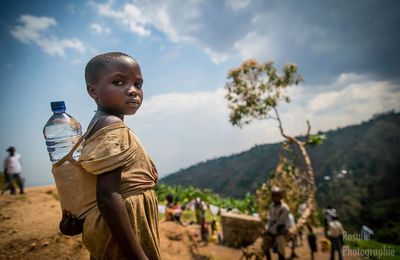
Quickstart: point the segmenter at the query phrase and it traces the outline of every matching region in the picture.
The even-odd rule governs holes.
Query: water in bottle
[[[43,134],[45,139],[48,152],[50,157],[50,161],[54,163],[58,161],[68,154],[74,145],[79,139],[82,134],[82,129],[80,123],[74,118],[70,115],[65,112],[66,111],[65,102],[63,101],[58,101],[54,102],[51,102],[51,107],[53,114],[50,118],[45,125],[43,129]],[[81,148],[79,146],[74,153],[72,158],[76,159],[79,157]]]

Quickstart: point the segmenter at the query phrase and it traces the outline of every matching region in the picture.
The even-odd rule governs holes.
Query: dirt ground
[[[56,191],[54,186],[44,186],[42,187],[28,188],[25,195],[13,195],[5,194],[0,196],[0,259],[89,259],[89,255],[82,242],[80,236],[70,237],[62,235],[57,229],[61,214]],[[195,225],[181,226],[173,222],[160,221],[161,254],[163,259],[168,260],[203,259],[226,259],[231,260],[240,259],[242,254],[240,249],[235,249],[211,243],[205,246],[200,242],[199,227]],[[297,259],[310,259],[307,243],[303,237],[303,246],[296,248]],[[329,259],[329,253],[319,252],[315,256],[315,260],[324,259]],[[357,258],[348,258],[344,259],[359,259]]]

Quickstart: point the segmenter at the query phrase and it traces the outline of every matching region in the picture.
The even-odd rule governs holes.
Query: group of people
[[[91,130],[87,132],[82,147],[82,151],[78,162],[86,172],[96,177],[96,200],[98,206],[86,216],[84,220],[78,220],[76,216],[64,212],[60,224],[60,230],[65,234],[78,227],[82,233],[82,241],[90,253],[91,259],[161,259],[158,226],[158,202],[153,188],[158,180],[158,172],[153,162],[136,135],[124,122],[124,116],[136,114],[143,101],[143,79],[139,63],[132,57],[126,54],[118,52],[111,52],[98,55],[92,58],[86,66],[85,71],[86,88],[89,95],[94,101],[97,106],[97,110],[89,126]],[[280,259],[285,259],[286,236],[289,228],[289,207],[282,200],[282,190],[275,187],[272,191],[272,205],[269,212],[269,219],[266,229],[265,236],[270,239],[275,247]],[[11,194],[16,194],[14,179],[17,183],[21,194],[24,194],[21,161],[21,157],[16,151],[15,147],[10,147],[6,150],[10,153],[4,161],[4,170],[5,180],[2,192],[9,188]],[[196,218],[201,228],[202,239],[208,242],[208,224],[206,220],[204,204],[198,200],[195,204],[196,210]],[[332,242],[332,250],[336,249],[338,243],[337,232],[341,227],[333,216],[332,221],[328,221],[328,232]],[[181,209],[173,202],[173,198],[169,196],[167,208],[171,209],[171,219],[183,224],[180,218]],[[267,259],[271,259],[270,247],[265,252]]]
[[[283,196],[283,191],[278,187],[272,187],[271,196],[272,204],[270,205],[268,217],[268,222],[266,226],[266,230],[263,235],[265,254],[267,259],[271,259],[270,249],[273,249],[278,255],[279,260],[285,259],[285,249],[288,240],[292,240],[292,258],[296,256],[294,253],[294,247],[295,239],[288,235],[290,229],[294,224],[293,217],[287,204],[282,200]],[[325,218],[325,235],[330,240],[331,248],[331,254],[330,259],[333,260],[337,250],[340,260],[343,259],[342,247],[344,243],[343,238],[344,230],[342,224],[341,224],[334,208],[329,205],[325,211],[324,220]],[[307,230],[307,239],[309,244],[311,255],[311,259],[314,259],[314,254],[317,250],[316,236],[311,225],[307,222],[306,226]]]
[[[4,194],[5,191],[9,190],[12,195],[16,195],[16,188],[14,184],[16,182],[19,188],[19,193],[24,195],[24,179],[22,176],[22,167],[21,156],[18,152],[17,154],[14,146],[11,146],[6,150],[9,154],[5,159],[3,163],[4,168],[3,175],[4,173],[3,180],[3,184],[1,190],[1,194]]]
[[[264,253],[267,259],[271,259],[271,250],[277,254],[279,260],[287,259],[285,249],[290,241],[292,250],[291,259],[296,257],[294,250],[298,237],[301,244],[302,232],[298,236],[293,236],[289,235],[289,229],[295,225],[295,221],[288,205],[283,200],[283,190],[278,187],[272,187],[271,194],[272,203],[269,208],[268,221],[263,234],[264,246]],[[343,259],[342,251],[344,230],[342,225],[339,221],[335,209],[329,205],[324,214],[325,224],[325,234],[331,243],[331,259],[333,260],[335,252],[338,251],[339,259]],[[196,223],[199,224],[202,241],[206,246],[210,235],[209,224],[213,227],[214,222],[207,223],[206,218],[206,214],[207,206],[200,198],[196,198],[193,202],[195,211]],[[173,198],[173,194],[168,194],[166,198],[167,202],[165,210],[165,217],[166,221],[175,221],[184,226],[181,217],[182,208]],[[310,250],[310,259],[314,259],[314,254],[317,250],[317,240],[312,225],[306,222],[307,238]],[[213,233],[215,228],[211,228]]]
[[[196,220],[196,224],[198,224],[200,228],[200,233],[202,241],[206,246],[210,238],[210,225],[211,227],[211,236],[217,231],[216,222],[215,220],[208,222],[206,218],[207,204],[198,197],[191,202],[194,207]],[[174,200],[173,194],[168,194],[166,197],[167,202],[165,208],[165,221],[177,221],[180,225],[185,226],[181,219],[182,207],[178,203],[178,202]]]

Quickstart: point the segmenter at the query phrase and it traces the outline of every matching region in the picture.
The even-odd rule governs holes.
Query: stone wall
[[[221,214],[221,220],[223,236],[223,242],[228,246],[238,248],[247,246],[251,244],[262,234],[265,229],[264,225],[259,218],[247,215],[228,212]]]

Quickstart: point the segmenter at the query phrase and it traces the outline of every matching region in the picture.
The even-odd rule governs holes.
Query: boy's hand
[[[61,232],[65,235],[72,236],[82,233],[84,220],[80,220],[69,211],[65,210],[63,210],[62,214],[62,219],[59,225],[59,228]]]

